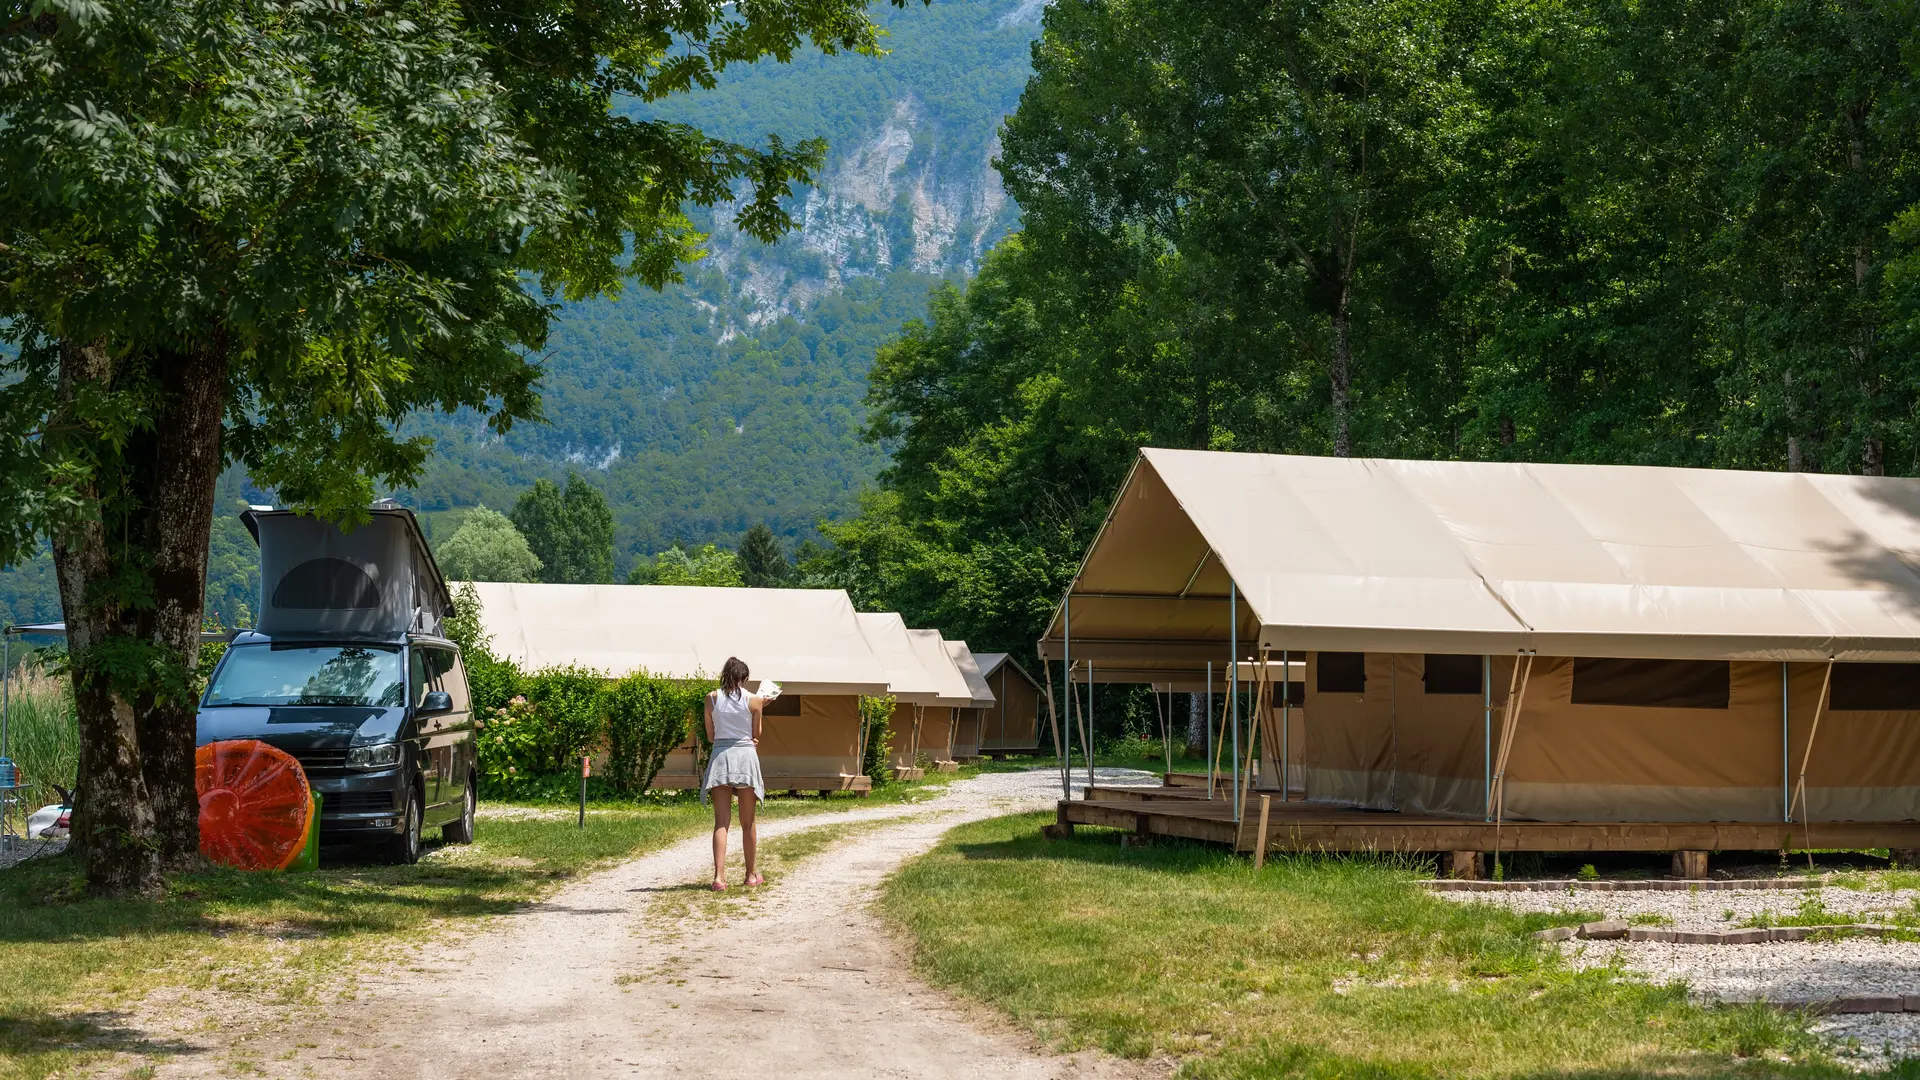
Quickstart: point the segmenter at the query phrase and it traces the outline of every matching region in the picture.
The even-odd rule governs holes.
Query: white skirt
[[[702,788],[703,802],[706,798],[708,789],[718,786],[740,788],[751,787],[758,799],[765,800],[764,783],[756,748],[750,740],[727,740],[714,742],[713,752]]]

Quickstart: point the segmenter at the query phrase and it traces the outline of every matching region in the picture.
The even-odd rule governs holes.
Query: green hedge
[[[699,709],[713,681],[658,678],[642,671],[618,679],[575,665],[528,672],[493,654],[480,630],[477,594],[468,584],[455,593],[455,615],[448,623],[448,636],[462,646],[479,734],[481,785],[486,794],[526,796],[564,792],[575,782],[580,754],[605,752],[606,762],[601,788],[619,797],[636,797],[648,788],[669,753],[698,728]]]

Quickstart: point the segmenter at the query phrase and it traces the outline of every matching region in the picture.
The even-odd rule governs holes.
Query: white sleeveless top
[[[754,696],[739,688],[731,699],[722,691],[715,690],[712,694],[714,729],[715,742],[749,740],[753,737],[751,705]]]

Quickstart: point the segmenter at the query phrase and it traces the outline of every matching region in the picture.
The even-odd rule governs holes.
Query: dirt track
[[[255,1041],[239,1030],[202,1034],[202,1052],[180,1055],[158,1069],[159,1077],[220,1075],[230,1069],[237,1054],[268,1076],[350,1075],[373,1078],[686,1077],[1135,1077],[1165,1075],[1160,1068],[1093,1055],[1049,1056],[978,1010],[963,1007],[912,978],[900,950],[867,910],[874,886],[905,860],[930,848],[945,831],[965,821],[1046,807],[1058,796],[1058,772],[984,775],[956,784],[936,801],[768,823],[763,839],[830,824],[877,821],[800,863],[751,904],[694,903],[685,889],[711,872],[704,836],[581,880],[540,905],[507,917],[445,957],[422,956],[421,966],[364,981],[358,998],[298,1027],[260,1017],[274,1037]],[[263,1052],[265,1043],[298,1048],[290,1059]]]

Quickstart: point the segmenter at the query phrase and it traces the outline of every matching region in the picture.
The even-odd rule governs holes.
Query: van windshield
[[[404,702],[405,679],[400,648],[383,646],[324,646],[255,644],[231,646],[208,687],[205,704],[211,706],[284,706],[288,705],[399,706]]]

